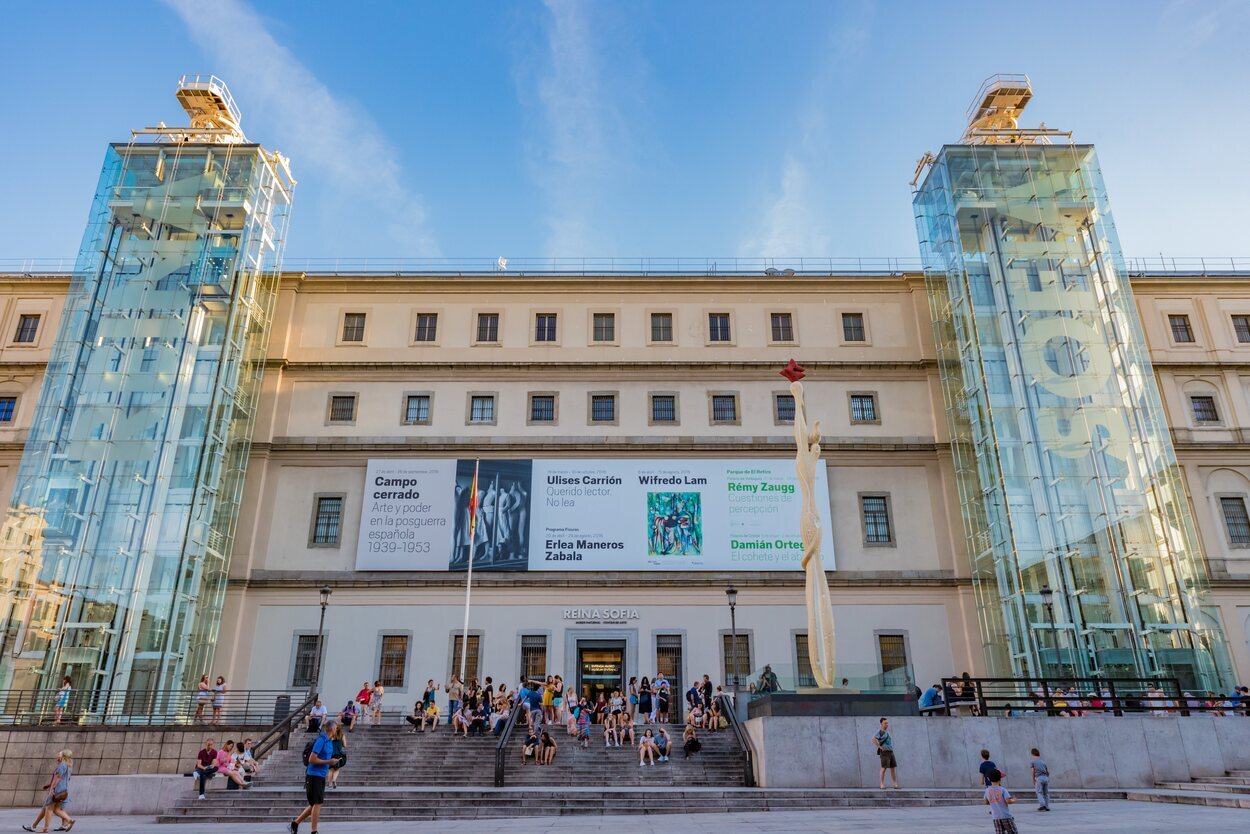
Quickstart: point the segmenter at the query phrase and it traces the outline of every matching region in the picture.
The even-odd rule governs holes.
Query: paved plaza
[[[671,834],[675,832],[699,832],[703,834],[753,834],[757,832],[803,832],[807,834],[854,831],[875,834],[914,834],[919,831],[972,833],[993,831],[985,809],[977,806],[959,807],[888,809],[846,809],[812,812],[627,816],[583,816],[347,823],[338,821],[322,823],[321,834],[410,834],[414,832],[503,832],[521,834],[555,831],[578,832],[628,832],[632,834]],[[1051,814],[1038,814],[1022,795],[1016,814],[1021,833],[1082,834],[1093,831],[1145,834],[1176,834],[1201,830],[1237,830],[1250,824],[1250,813],[1244,810],[1123,801],[1081,802],[1058,806]],[[75,832],[140,832],[174,834],[221,834],[221,823],[160,825],[148,817],[94,817],[83,813]],[[34,810],[0,810],[0,830],[17,830],[33,818]],[[287,829],[284,823],[258,823],[244,827],[248,834],[279,834]],[[299,830],[307,834],[307,823]]]

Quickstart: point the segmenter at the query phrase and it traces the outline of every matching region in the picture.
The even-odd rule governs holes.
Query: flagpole
[[[480,458],[475,460],[475,466],[469,501],[470,515],[470,546],[468,554],[468,564],[462,638],[462,647],[459,674],[459,678],[462,685],[467,683],[465,677],[466,673],[471,594],[477,520],[477,502],[478,478],[480,463]]]

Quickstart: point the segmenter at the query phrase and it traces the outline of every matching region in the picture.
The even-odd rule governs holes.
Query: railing
[[[945,695],[941,710],[950,716],[963,707],[983,716],[998,714],[1006,715],[1065,716],[1099,713],[1121,716],[1130,713],[1189,715],[1196,712],[1223,712],[1224,696],[1216,696],[1213,706],[1205,693],[1186,692],[1175,678],[945,678],[940,682]]]
[[[256,759],[261,759],[276,746],[280,751],[288,748],[290,735],[303,720],[317,700],[320,695],[314,694],[308,694],[305,700],[285,717],[275,722],[274,726],[253,745],[253,754]]]
[[[223,725],[270,725],[291,713],[291,704],[301,702],[308,694],[302,690],[241,690],[225,692],[219,696],[210,691],[204,699],[198,690],[71,690],[57,722],[57,712],[62,693],[58,690],[0,690],[0,725],[17,726],[58,724],[64,726],[132,726],[209,725],[214,716],[214,703],[218,703],[220,716],[216,723]]]
[[[738,716],[733,699],[725,694],[717,697],[722,715],[726,716],[729,726],[738,745],[741,754],[744,771],[745,786],[752,787],[756,786],[753,764],[752,749],[748,738]]]
[[[501,734],[495,750],[495,762],[494,783],[496,787],[503,787],[506,779],[505,775],[506,749],[514,728],[522,712],[526,710],[525,705],[518,699],[511,708],[509,717]]]

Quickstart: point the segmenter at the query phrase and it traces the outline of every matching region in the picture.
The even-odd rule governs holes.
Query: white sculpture
[[[795,400],[794,429],[797,447],[796,468],[802,499],[800,529],[804,552],[802,563],[806,578],[806,599],[808,618],[808,651],[812,672],[818,686],[832,689],[835,678],[835,638],[831,598],[820,552],[822,535],[820,515],[815,490],[817,466],[821,465],[820,422],[816,421],[809,429],[806,416],[803,384],[804,369],[792,359],[781,374],[791,381],[790,389]]]

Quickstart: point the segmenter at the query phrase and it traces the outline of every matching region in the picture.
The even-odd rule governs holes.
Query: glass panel
[[[875,397],[872,395],[852,395],[851,400],[851,412],[852,422],[874,422],[877,420],[875,403]]]
[[[547,672],[547,640],[546,635],[523,635],[521,639],[521,673],[523,678],[541,680],[545,679]]]
[[[608,313],[596,313],[593,318],[593,339],[597,342],[610,342],[615,340],[615,318],[614,314]]]
[[[615,395],[596,395],[592,397],[592,414],[591,419],[595,422],[612,422],[615,418]]]
[[[296,655],[292,683],[292,687],[304,688],[313,686],[316,669],[319,639],[317,635],[300,635],[297,639]]]
[[[0,397],[0,423],[9,423],[13,422],[16,404],[16,397]]]
[[[771,318],[772,341],[777,342],[788,342],[793,341],[793,331],[791,314],[787,313],[772,313]]]
[[[726,313],[713,313],[709,315],[709,341],[716,342],[727,342],[731,340],[730,329],[730,316]]]
[[[406,664],[409,639],[407,635],[383,635],[382,640],[380,666],[378,678],[384,687],[404,687]]]
[[[672,694],[669,700],[669,717],[672,722],[680,722],[686,705],[684,694],[685,687],[682,674],[683,661],[682,640],[681,635],[656,635],[656,669],[658,673],[663,674],[670,684]]]
[[[778,422],[787,423],[793,423],[795,418],[795,400],[793,395],[785,394],[779,394],[775,396],[776,417]]]
[[[736,636],[736,646],[732,634],[722,634],[724,658],[723,679],[725,686],[732,686],[735,668],[734,663],[736,658],[736,669],[740,682],[749,682],[752,665],[750,657],[750,645],[749,634],[739,632]]]
[[[1239,497],[1222,497],[1220,501],[1229,537],[1230,543],[1238,545],[1250,544],[1250,516],[1248,516],[1245,501]]]
[[[859,313],[842,313],[843,340],[849,342],[861,342],[866,340],[863,314]]]
[[[465,658],[466,667],[464,679],[465,683],[480,677],[479,666],[479,651],[480,635],[469,634],[468,639],[468,652]],[[463,634],[456,634],[453,641],[452,664],[451,671],[459,675],[464,649]]]
[[[795,647],[797,663],[796,670],[797,686],[814,688],[817,684],[815,680],[810,658],[808,636],[807,634],[795,634]]]
[[[878,635],[879,651],[884,685],[890,687],[904,686],[908,681],[908,660],[906,652],[905,641],[903,635]]]
[[[536,395],[531,398],[531,416],[530,418],[532,422],[552,422],[555,418],[555,397],[552,395]]]
[[[342,499],[338,497],[320,497],[317,503],[317,512],[314,527],[313,542],[319,544],[335,544],[339,542],[340,526],[342,511]]]
[[[331,422],[352,422],[355,418],[355,412],[356,400],[355,396],[349,395],[339,395],[331,397],[329,418]]]
[[[1239,343],[1250,343],[1250,315],[1234,315],[1232,317],[1236,338]]]
[[[470,422],[492,422],[494,419],[494,397],[490,396],[475,396],[471,398]]]
[[[552,342],[556,341],[557,328],[557,318],[556,314],[537,314],[535,318],[535,341],[544,342]]]
[[[427,395],[409,395],[406,400],[405,421],[409,423],[428,423],[430,420],[430,397]]]
[[[676,397],[671,395],[652,395],[652,422],[672,422],[676,420],[675,405]]]
[[[344,317],[342,342],[361,342],[364,338],[366,318],[366,314],[362,313],[348,313]]]
[[[656,342],[671,342],[673,339],[673,318],[671,313],[653,313],[651,316],[651,341]]]
[[[415,341],[420,342],[434,342],[437,338],[437,326],[438,318],[437,314],[429,313],[431,314],[418,314]]]
[[[39,315],[24,315],[19,316],[18,326],[14,338],[14,343],[35,343],[40,317]]]
[[[736,412],[736,397],[731,395],[714,395],[712,398],[712,417],[713,421],[734,421],[737,419]]]
[[[861,505],[866,543],[887,543],[892,542],[886,497],[864,496],[861,499]]]
[[[1190,321],[1188,315],[1169,315],[1168,317],[1174,341],[1180,343],[1190,343],[1195,341]]]
[[[498,332],[499,318],[498,314],[479,314],[478,321],[477,337],[476,341],[481,342],[498,342]]]
[[[1212,396],[1191,396],[1190,399],[1194,418],[1197,423],[1219,423],[1219,416],[1216,407],[1215,401]]]

